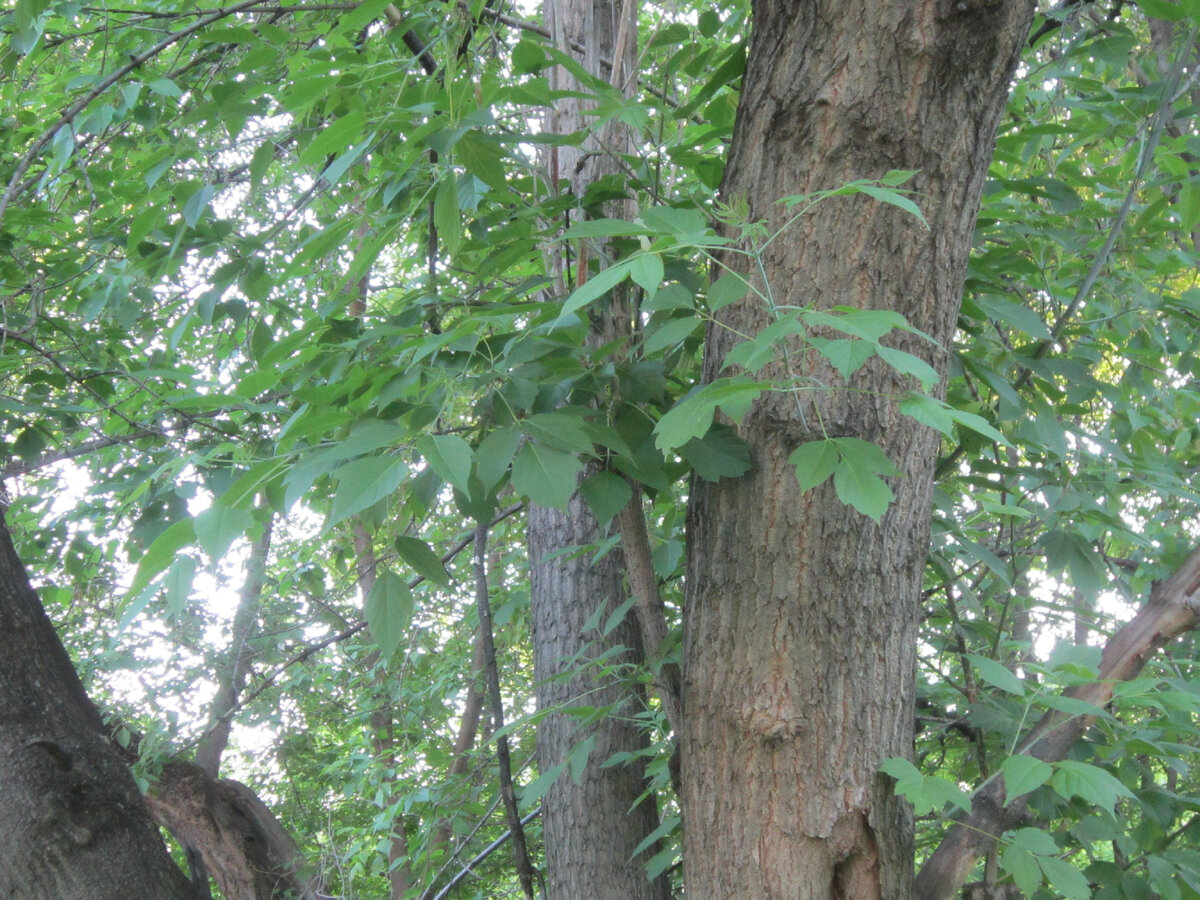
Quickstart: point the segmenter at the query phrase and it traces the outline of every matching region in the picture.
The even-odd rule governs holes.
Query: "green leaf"
[[[1046,783],[1053,773],[1051,766],[1044,762],[1024,754],[1017,754],[1007,758],[1001,766],[1007,794],[1005,804],[1011,803],[1015,799],[1036,789]]]
[[[925,391],[931,390],[940,380],[939,374],[925,361],[909,353],[885,346],[878,346],[877,351],[878,355],[889,365],[899,373],[915,377]]]
[[[131,586],[127,594],[127,598],[135,597],[148,586],[152,579],[165,570],[175,559],[182,548],[196,541],[193,518],[185,518],[174,523],[161,533],[146,550],[140,561]]]
[[[1091,900],[1093,895],[1087,879],[1081,872],[1068,862],[1054,857],[1039,857],[1037,861],[1046,877],[1047,882],[1063,897],[1069,900]]]
[[[809,337],[809,343],[823,356],[828,360],[843,378],[847,379],[877,353],[879,346],[871,342],[859,339],[830,339],[817,336]]]
[[[572,293],[564,303],[559,315],[551,327],[557,328],[569,323],[575,313],[603,295],[628,278],[632,265],[631,259],[627,259],[619,262],[595,275]]]
[[[253,515],[249,510],[229,506],[219,502],[195,517],[194,522],[195,536],[201,547],[214,563],[219,561],[224,557],[233,541],[245,534],[253,523]]]
[[[402,535],[395,538],[395,546],[398,554],[413,570],[426,579],[444,587],[451,586],[451,579],[437,553],[425,541],[410,536]]]
[[[642,287],[648,296],[653,296],[664,279],[664,266],[661,256],[656,253],[641,253],[631,258],[630,276],[635,283]]]
[[[998,661],[976,654],[966,654],[966,658],[972,663],[980,677],[986,682],[999,689],[1017,696],[1023,696],[1026,691],[1025,683],[1010,670]]]
[[[694,438],[678,448],[678,453],[694,470],[702,478],[709,481],[716,481],[723,477],[736,478],[748,472],[752,466],[749,447],[729,426],[716,425],[700,438]]]
[[[472,450],[465,440],[456,435],[430,435],[426,434],[417,440],[416,447],[428,463],[443,480],[465,492],[469,492],[468,483],[470,477],[472,461]]]
[[[476,474],[484,491],[489,492],[503,477],[516,452],[522,436],[520,429],[516,426],[505,426],[494,430],[481,441],[475,453]]]
[[[197,561],[189,556],[179,556],[171,566],[164,581],[167,606],[172,615],[180,615],[186,608],[190,598],[191,588],[197,568]]]
[[[948,802],[966,811],[970,811],[970,795],[948,780],[935,776],[927,776],[921,773],[911,761],[900,757],[886,759],[880,766],[880,770],[896,780],[896,792],[906,797],[913,805],[916,814],[921,815],[933,811],[940,811]]]
[[[531,441],[526,443],[521,449],[513,463],[512,477],[514,489],[539,505],[565,510],[576,487],[577,477],[583,466],[575,455],[563,452]]]
[[[710,286],[707,292],[708,310],[715,312],[744,298],[749,290],[749,285],[743,277],[737,273],[729,272],[716,279]]]
[[[686,315],[682,317],[669,320],[653,330],[647,337],[643,345],[643,351],[647,354],[653,354],[665,348],[675,346],[689,337],[703,325],[703,320],[694,315]]]
[[[711,426],[716,409],[720,408],[735,421],[739,421],[751,404],[766,388],[765,384],[738,377],[732,378],[720,378],[693,392],[679,402],[660,419],[655,428],[655,445],[665,453],[705,434]]]
[[[602,529],[606,529],[610,523],[628,503],[634,494],[627,480],[609,471],[600,471],[590,476],[580,484],[580,492],[595,516]]]
[[[1086,801],[1112,812],[1119,797],[1133,798],[1133,794],[1123,783],[1107,771],[1097,766],[1079,761],[1065,760],[1055,764],[1055,771],[1051,779],[1051,785],[1058,794],[1065,799],[1077,796]]]
[[[188,199],[184,205],[182,213],[185,222],[189,228],[194,228],[208,206],[215,192],[214,186],[209,185],[201,185]]]
[[[444,177],[435,194],[434,205],[434,222],[440,239],[450,254],[457,251],[461,237],[461,224],[456,181],[452,173]]]
[[[549,789],[563,774],[567,769],[567,762],[565,761],[542,773],[526,786],[520,789],[520,801],[522,809],[533,809]]]
[[[927,228],[928,224],[923,214],[917,205],[903,193],[883,187],[864,183],[860,188],[861,192],[881,202],[892,205],[911,214]]]
[[[325,525],[326,530],[336,523],[360,512],[394,493],[407,475],[408,469],[402,460],[388,456],[371,456],[340,466],[333,474],[338,481],[332,509]]]
[[[366,598],[364,613],[373,638],[380,647],[385,660],[392,655],[405,635],[413,616],[414,600],[412,593],[403,579],[386,568],[378,572],[377,577]]]
[[[593,442],[580,416],[562,409],[555,412],[534,415],[523,421],[522,426],[531,439],[567,452],[589,454],[593,453]]]
[[[1005,846],[1000,856],[1000,865],[1012,876],[1015,883],[1025,896],[1032,896],[1042,882],[1042,872],[1038,864],[1037,858],[1027,850],[1015,845],[1010,844]]]
[[[336,120],[322,130],[316,136],[300,154],[300,161],[306,165],[316,168],[323,168],[326,158],[339,156],[349,147],[362,137],[366,123],[365,113],[360,109],[355,109]]]
[[[832,440],[817,440],[804,443],[795,449],[788,457],[788,462],[796,468],[796,476],[802,491],[807,491],[824,482],[833,475],[841,456],[836,445]]]

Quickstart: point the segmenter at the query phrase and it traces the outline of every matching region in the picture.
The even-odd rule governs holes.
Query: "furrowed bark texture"
[[[796,344],[770,375],[796,375],[798,393],[768,395],[755,404],[738,428],[752,449],[754,471],[740,479],[696,483],[689,511],[689,573],[684,618],[683,812],[685,874],[689,895],[706,898],[902,900],[912,894],[912,816],[877,771],[884,758],[911,755],[918,589],[926,553],[937,434],[898,414],[899,397],[915,384],[874,360],[845,383],[816,352]],[[902,169],[919,171],[910,184],[931,228],[901,211],[862,197],[827,200],[769,244],[758,267],[731,253],[725,259],[781,305],[895,310],[946,348],[952,339],[977,207],[1007,89],[1034,9],[1029,2],[809,2],[756,0],[744,85],[722,194],[728,202],[746,201],[750,217],[778,230],[788,215],[776,200]],[[786,457],[799,445],[828,435],[876,442],[905,474],[890,481],[897,498],[878,524],[839,501],[830,482],[803,494]],[[773,320],[766,304],[752,296],[723,310],[706,338],[705,378],[716,378],[738,332],[753,335]],[[884,342],[924,358],[944,376],[947,352],[907,333],[895,333]]]
[[[0,897],[28,900],[126,900],[134,897],[185,898],[191,895],[188,881],[168,855],[127,766],[107,738],[105,724],[87,696],[67,654],[29,582],[4,523],[0,519],[0,807]]]
[[[607,665],[640,662],[640,645],[632,614],[608,635],[583,628],[598,607],[603,607],[602,623],[625,599],[622,556],[615,551],[593,566],[590,553],[574,557],[565,549],[594,543],[601,538],[600,527],[578,493],[566,513],[532,504],[529,511],[528,538],[537,700],[540,711],[570,705],[604,706],[625,701],[618,713],[586,726],[577,718],[555,713],[542,719],[538,727],[538,763],[542,772],[562,763],[573,746],[588,739],[596,740],[581,780],[565,775],[544,795],[542,819],[546,853],[546,889],[550,900],[588,897],[597,900],[665,900],[669,893],[666,878],[648,881],[643,866],[656,847],[633,858],[633,850],[659,825],[654,802],[634,803],[647,786],[641,762],[601,768],[612,753],[644,750],[648,740],[630,720],[645,700],[638,691],[586,663],[621,646],[630,649],[606,657]],[[633,82],[637,40],[636,3],[620,0],[546,0],[545,17],[554,42],[564,53],[581,46],[580,63],[587,71],[622,89]],[[617,155],[626,151],[624,128],[606,127],[588,136],[581,146],[552,146],[545,161],[552,190],[571,192],[579,202],[596,178],[618,171]],[[587,252],[574,253],[563,240],[546,247],[547,268],[561,296],[588,276]],[[545,130],[559,135],[586,130],[594,120],[585,114],[584,98],[563,97],[547,115]],[[616,301],[595,320],[589,342],[595,346],[629,330],[629,321],[619,321],[620,302]],[[553,89],[581,91],[574,77],[558,66],[549,73]],[[583,215],[581,209],[571,209],[572,222]],[[615,60],[616,73],[602,62]]]
[[[616,752],[632,752],[645,747],[646,739],[631,719],[645,701],[629,686],[587,664],[618,645],[635,648],[638,640],[632,614],[607,636],[584,628],[596,607],[603,606],[600,625],[625,599],[619,550],[593,565],[591,555],[547,557],[553,551],[598,541],[598,528],[577,493],[567,514],[539,507],[530,508],[529,535],[537,697],[539,710],[582,705],[599,707],[624,701],[624,705],[602,721],[589,725],[559,712],[543,718],[538,730],[538,764],[542,772],[562,763],[573,746],[591,738],[596,742],[579,783],[565,773],[543,797],[543,830],[546,848],[547,897],[556,900],[585,897],[600,900],[665,900],[669,895],[665,878],[648,882],[644,868],[649,852],[633,857],[636,846],[658,826],[656,805],[651,801],[634,804],[647,785],[641,762],[602,768],[602,763]],[[634,652],[606,656],[605,666],[637,662]]]

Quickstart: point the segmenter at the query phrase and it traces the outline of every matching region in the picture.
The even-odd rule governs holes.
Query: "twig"
[[[472,868],[484,860],[492,853],[498,849],[514,835],[514,831],[510,830],[490,844],[463,866],[461,870],[431,900],[444,900],[452,889],[456,887],[462,880],[472,872]],[[519,824],[523,826],[542,813],[540,805],[520,820]]]

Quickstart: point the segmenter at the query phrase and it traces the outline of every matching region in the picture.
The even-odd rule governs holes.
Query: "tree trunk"
[[[633,652],[608,656],[615,646],[636,647],[638,638],[631,614],[607,636],[584,628],[597,607],[603,607],[600,624],[625,600],[620,554],[616,550],[594,565],[589,554],[546,557],[556,550],[595,542],[599,536],[596,524],[577,493],[567,514],[540,507],[530,508],[528,533],[531,564],[531,588],[538,709],[544,711],[579,705],[600,707],[626,700],[623,708],[593,724],[562,713],[547,714],[538,727],[538,764],[543,772],[563,763],[572,747],[588,739],[596,741],[579,782],[566,772],[543,796],[543,831],[546,850],[546,879],[548,900],[587,898],[591,900],[665,900],[669,895],[665,878],[649,881],[643,868],[649,853],[632,856],[636,846],[658,826],[656,805],[650,800],[634,805],[647,786],[641,761],[601,768],[612,753],[642,750],[647,741],[632,719],[640,701],[631,687],[588,667],[588,661],[605,654],[605,668],[638,661]]]
[[[910,756],[913,723],[917,599],[926,550],[937,433],[902,416],[896,407],[911,381],[873,359],[845,384],[824,358],[795,341],[770,376],[798,378],[796,392],[766,394],[741,421],[755,469],[742,479],[695,483],[689,510],[689,576],[684,611],[683,846],[688,893],[703,898],[906,898],[912,895],[912,824],[907,806],[895,798],[879,763],[891,756]],[[1033,12],[1033,3],[969,2],[754,2],[748,61],[723,192],[730,203],[746,202],[750,221],[766,220],[769,234],[783,226],[789,213],[775,201],[896,170],[918,170],[910,186],[929,223],[867,198],[830,198],[787,229],[762,254],[762,275],[746,276],[779,303],[816,309],[844,306],[898,311],[940,345],[897,331],[886,343],[922,357],[944,376],[981,190],[1008,87]],[[802,493],[787,457],[800,443],[825,437],[850,436],[876,442],[904,474],[891,482],[896,498],[878,524],[839,501],[830,482]],[[718,314],[719,326],[709,328],[704,378],[712,380],[740,334],[755,334],[772,320],[753,295]],[[730,253],[724,262],[746,273],[760,270]]]
[[[596,741],[579,781],[565,773],[543,797],[543,831],[546,849],[547,896],[552,900],[587,897],[596,900],[665,900],[669,893],[666,878],[648,881],[644,868],[649,852],[633,857],[633,850],[659,825],[653,800],[635,803],[647,786],[641,761],[600,768],[613,753],[643,751],[648,741],[631,720],[642,697],[628,686],[588,668],[585,661],[605,654],[606,666],[640,662],[640,643],[632,614],[608,635],[583,628],[598,608],[604,608],[600,623],[625,600],[622,557],[615,551],[593,566],[590,553],[574,557],[564,549],[594,543],[601,538],[599,525],[577,493],[566,512],[531,505],[528,530],[537,706],[544,711],[572,705],[605,706],[626,700],[621,712],[591,724],[558,712],[545,716],[538,725],[538,761],[541,772],[562,764],[571,748],[586,740]],[[622,89],[634,79],[637,35],[636,5],[628,0],[546,0],[546,23],[559,50],[579,56],[573,48],[583,47],[580,63],[590,72]],[[547,166],[553,191],[564,180],[578,201],[595,178],[616,171],[613,154],[625,151],[623,129],[609,127],[578,145],[551,147]],[[563,97],[547,117],[546,132],[565,135],[585,130],[590,122],[580,97]],[[561,241],[547,251],[548,268],[561,294],[568,290],[573,272]],[[581,91],[573,76],[558,66],[550,74],[552,89]],[[573,261],[579,282],[587,278],[587,259],[583,254]],[[630,648],[610,657],[614,647]],[[610,64],[600,62],[616,60],[616,77]]]
[[[104,723],[87,696],[66,652],[33,591],[4,524],[0,518],[0,807],[0,896],[34,900],[126,900],[133,897],[186,899],[190,891],[188,880],[169,857],[127,767],[107,738]]]

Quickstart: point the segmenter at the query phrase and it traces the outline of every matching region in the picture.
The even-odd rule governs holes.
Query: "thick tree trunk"
[[[665,900],[669,893],[665,877],[649,882],[643,868],[649,852],[633,857],[633,850],[659,825],[654,802],[635,803],[647,786],[641,762],[600,768],[613,753],[644,750],[648,740],[631,721],[640,697],[627,686],[587,668],[586,661],[605,654],[606,666],[638,662],[640,645],[632,614],[608,635],[583,628],[598,607],[605,609],[601,622],[626,599],[621,554],[613,553],[594,566],[590,554],[574,557],[564,549],[594,543],[601,537],[597,522],[577,493],[566,513],[532,505],[529,514],[528,539],[538,708],[545,711],[572,705],[602,706],[627,701],[623,712],[585,726],[579,718],[553,712],[539,722],[538,759],[541,772],[561,764],[572,747],[586,740],[596,741],[581,779],[563,775],[543,798],[547,894],[551,900],[588,897],[597,900]],[[546,0],[546,22],[559,49],[567,53],[582,46],[581,64],[591,73],[623,89],[634,77],[637,25],[635,4],[625,0]],[[616,170],[614,155],[624,151],[624,132],[610,127],[588,138],[582,146],[552,146],[547,164],[552,190],[565,181],[577,199],[596,178]],[[561,242],[547,251],[548,267],[560,294],[587,277],[586,255],[568,260]],[[589,127],[581,98],[564,97],[547,116],[546,131],[570,135]],[[579,91],[575,78],[557,66],[550,73],[552,88]],[[596,331],[615,327],[611,311]],[[616,60],[617,76],[601,62]],[[608,655],[620,646],[631,648],[622,654]]]
[[[187,898],[190,891],[189,882],[168,855],[129,770],[109,740],[101,717],[89,700],[65,650],[30,585],[7,530],[0,519],[0,810],[0,896],[33,900],[127,900],[131,898]]]
[[[875,360],[845,384],[821,356],[794,343],[791,372],[776,365],[773,376],[797,376],[799,392],[765,396],[740,425],[756,467],[743,479],[696,483],[689,511],[689,570],[684,639],[683,811],[685,875],[689,893],[702,898],[837,898],[902,900],[912,894],[911,813],[877,770],[884,758],[911,754],[918,591],[926,547],[937,434],[898,414],[897,401],[913,384]],[[827,200],[776,238],[763,254],[761,271],[775,303],[824,309],[839,305],[898,311],[941,346],[899,332],[887,342],[923,358],[945,373],[976,211],[1007,89],[1034,7],[1029,2],[859,2],[756,0],[746,74],[723,192],[727,201],[748,203],[750,220],[765,220],[772,234],[789,216],[776,200],[902,169],[919,170],[911,185],[931,227],[895,208],[857,197]],[[830,482],[803,494],[787,457],[799,444],[826,436],[873,440],[904,473],[891,483],[897,497],[878,524],[840,502]],[[724,310],[707,337],[705,377],[714,379],[739,334],[756,333],[771,321],[769,310],[752,296]],[[725,262],[749,273],[756,268],[730,253]]]

